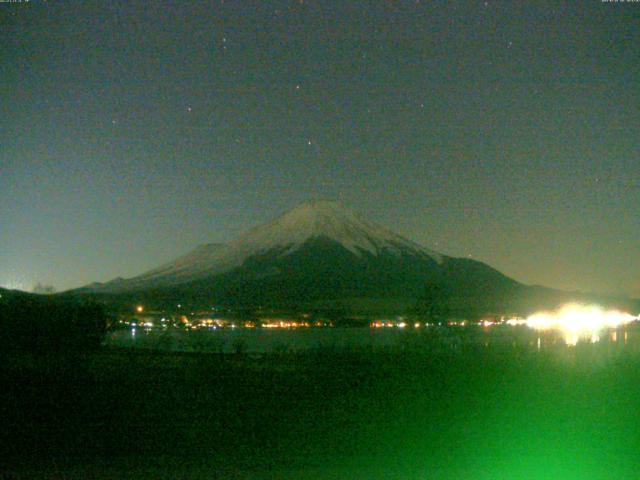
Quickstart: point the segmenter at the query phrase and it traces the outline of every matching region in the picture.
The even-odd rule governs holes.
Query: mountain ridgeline
[[[255,228],[229,243],[204,245],[177,259],[136,277],[92,284],[69,293],[94,297],[104,302],[123,305],[142,301],[164,308],[183,302],[197,308],[207,308],[212,305],[244,310],[263,308],[295,312],[310,311],[329,311],[346,314],[399,314],[410,313],[430,317],[478,317],[488,314],[525,314],[541,308],[551,308],[569,300],[617,303],[614,299],[598,298],[523,285],[481,262],[465,258],[455,258],[440,254],[402,237],[387,229],[366,220],[335,202],[318,201],[303,204],[270,223]]]

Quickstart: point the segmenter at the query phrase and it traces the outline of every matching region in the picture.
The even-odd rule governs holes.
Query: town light
[[[639,319],[628,313],[615,310],[605,310],[601,307],[594,305],[568,304],[555,311],[535,313],[526,319],[526,326],[540,331],[557,330],[562,331],[566,344],[575,345],[580,338],[587,338],[593,342],[597,341],[602,330],[610,328],[617,328]]]

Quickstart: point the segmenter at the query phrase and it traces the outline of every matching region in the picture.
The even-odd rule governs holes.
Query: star
[[[190,107],[187,107],[187,111],[190,112],[192,111],[192,107],[188,106]]]

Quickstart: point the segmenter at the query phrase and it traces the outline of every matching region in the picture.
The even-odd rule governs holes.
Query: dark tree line
[[[0,301],[0,348],[4,351],[59,351],[97,348],[102,341],[106,330],[107,316],[103,307],[95,303],[33,295],[4,293]]]

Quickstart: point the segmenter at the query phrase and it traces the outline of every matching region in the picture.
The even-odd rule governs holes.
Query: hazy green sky
[[[480,259],[521,281],[555,287],[640,295],[640,3],[517,1],[370,1],[225,2],[219,2],[56,2],[0,3],[0,70],[2,77],[0,120],[0,285],[28,289],[38,281],[63,289],[120,276],[133,276],[206,242],[224,241],[313,197],[333,198],[405,236],[445,254]]]

